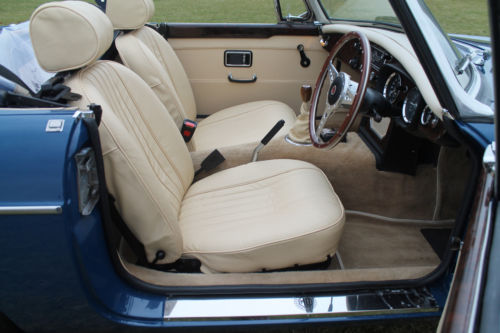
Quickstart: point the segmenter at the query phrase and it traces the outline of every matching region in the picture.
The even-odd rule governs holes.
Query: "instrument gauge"
[[[421,106],[423,100],[419,90],[415,87],[408,91],[408,93],[404,101],[402,108],[402,117],[405,123],[410,124],[414,124],[418,112]]]
[[[383,96],[392,104],[394,104],[399,96],[403,88],[402,87],[402,80],[401,75],[395,72],[393,72],[388,78],[385,83],[383,91]]]

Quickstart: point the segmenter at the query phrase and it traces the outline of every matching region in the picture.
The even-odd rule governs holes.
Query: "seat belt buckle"
[[[201,163],[200,169],[195,172],[195,177],[203,171],[207,172],[212,170],[216,168],[218,166],[225,161],[225,159],[223,155],[216,149],[210,153]]]
[[[192,120],[186,119],[183,122],[182,128],[181,129],[181,133],[183,138],[186,143],[190,141],[197,127],[197,122]]]
[[[210,153],[201,163],[201,168],[206,171],[210,171],[214,169],[219,165],[225,161],[225,159],[223,155],[216,149]]]

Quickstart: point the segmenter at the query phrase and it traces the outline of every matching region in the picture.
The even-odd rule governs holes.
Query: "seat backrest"
[[[183,119],[190,119],[195,120],[197,113],[194,95],[188,77],[180,60],[167,40],[154,30],[144,25],[150,20],[154,12],[154,5],[153,0],[108,0],[106,6],[106,13],[112,22],[115,28],[123,31],[116,39],[115,44],[123,64],[130,68],[145,80],[168,109],[177,125],[180,129]]]
[[[166,258],[157,263],[169,263],[179,258],[183,248],[182,238],[178,224],[178,217],[182,200],[193,179],[194,172],[191,158],[177,127],[162,103],[144,81],[129,69],[118,63],[107,61],[96,61],[112,43],[113,30],[111,22],[97,7],[81,1],[65,1],[42,5],[32,15],[30,29],[35,52],[42,67],[53,72],[84,67],[69,77],[65,83],[84,97],[77,103],[82,109],[91,103],[100,104],[103,109],[102,121],[99,129],[103,152],[108,189],[115,196],[117,207],[127,225],[138,239],[144,244],[148,260],[152,261],[159,250],[166,252]],[[87,51],[90,57],[80,57],[81,50]],[[72,43],[78,46],[72,49]],[[74,35],[70,31],[79,32]],[[62,61],[52,61],[57,58]]]

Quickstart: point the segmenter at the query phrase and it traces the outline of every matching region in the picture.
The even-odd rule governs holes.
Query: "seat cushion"
[[[270,160],[251,163],[223,171],[203,179],[193,184],[184,197],[179,218],[179,224],[184,243],[183,257],[194,257],[200,259],[204,272],[247,272],[276,269],[325,261],[327,256],[335,253],[343,227],[345,216],[344,209],[338,197],[322,171],[310,163],[294,160]]]
[[[254,142],[260,141],[275,124],[281,119],[285,120],[285,125],[276,136],[284,136],[293,126],[296,117],[294,111],[287,105],[281,102],[275,101],[258,101],[243,104],[224,109],[213,114],[199,122],[198,126],[192,140],[195,151],[211,150],[222,147]]]

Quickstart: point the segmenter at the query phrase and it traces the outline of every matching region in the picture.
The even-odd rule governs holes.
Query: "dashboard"
[[[435,115],[425,101],[423,96],[414,80],[398,60],[383,47],[375,43],[371,42],[371,69],[368,86],[382,94],[391,106],[391,110],[384,110],[382,116],[391,118],[391,121],[404,130],[414,135],[428,139],[432,141],[439,141],[445,133],[444,127],[440,118]],[[355,78],[359,76],[362,69],[361,58],[361,50],[360,43],[356,41],[350,41],[338,54],[335,65],[340,70],[345,71]],[[375,117],[375,121],[380,121],[381,117]]]
[[[368,87],[383,96],[388,103],[373,112],[369,110],[361,120],[358,133],[363,140],[375,155],[377,168],[381,170],[415,174],[418,165],[424,163],[436,163],[441,145],[454,145],[455,143],[446,132],[442,117],[442,108],[439,103],[430,83],[404,34],[381,31],[377,29],[356,27],[365,33],[370,41],[371,53],[371,66]],[[354,81],[358,82],[362,69],[362,52],[360,44],[357,40],[352,40],[344,45],[332,62],[338,70],[348,73]],[[352,26],[332,25],[323,28],[323,37],[331,45],[345,33],[354,30]]]
[[[415,83],[409,75],[395,59],[386,51],[376,44],[372,44],[372,65],[371,80],[372,84],[377,90],[381,92],[394,109],[395,119],[399,125],[415,134],[422,134],[426,136],[430,135],[430,139],[434,139],[436,135],[441,134],[436,132],[432,136],[430,130],[440,129],[441,121],[431,110],[427,104]],[[414,132],[420,130],[420,133]]]

